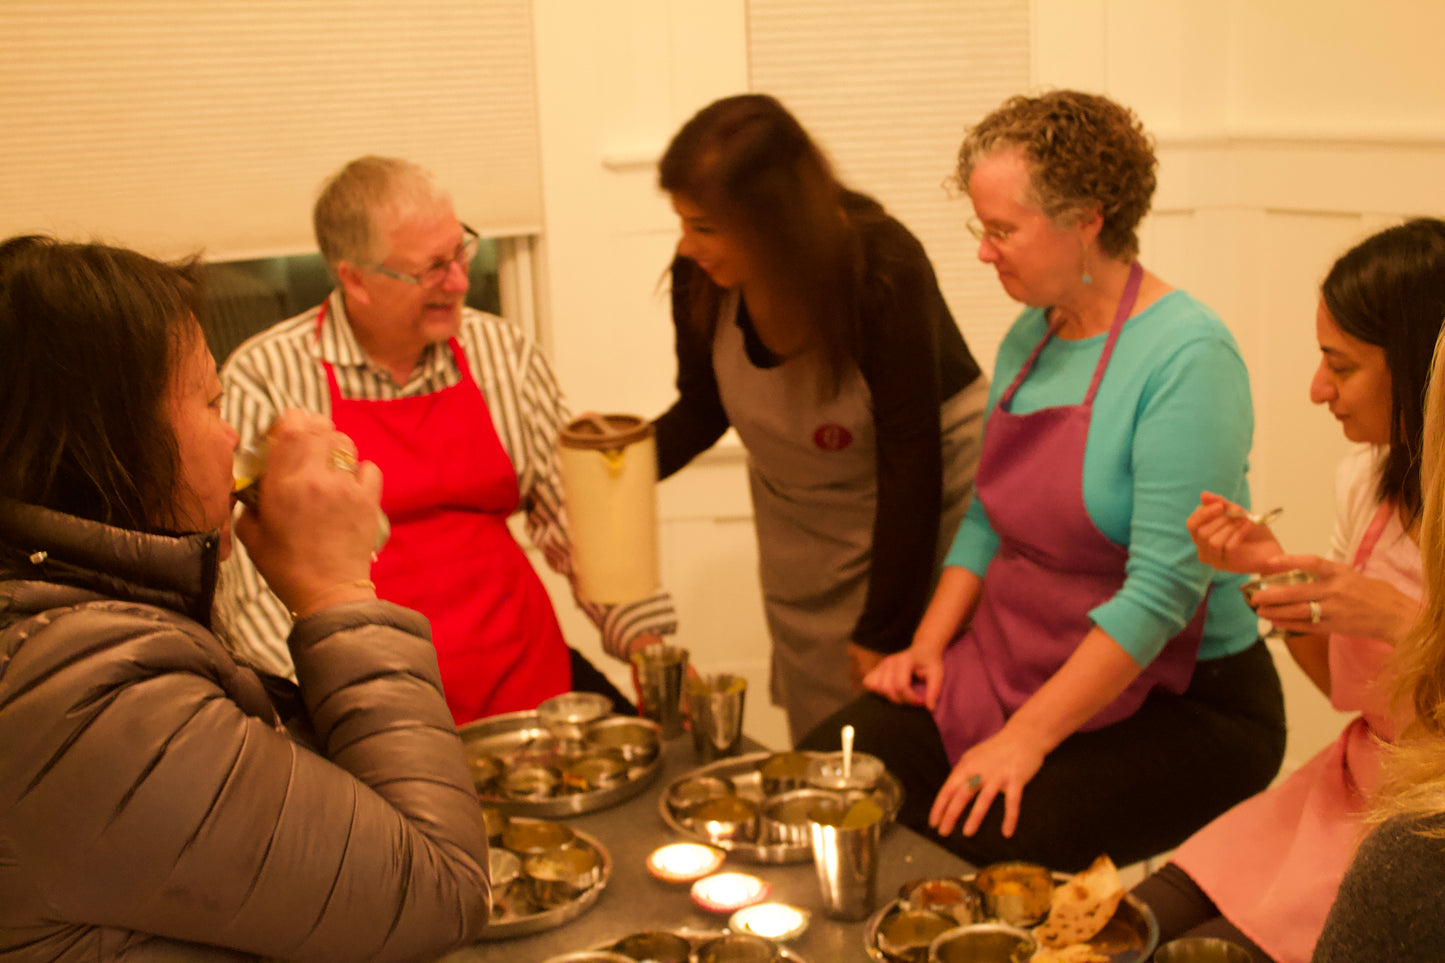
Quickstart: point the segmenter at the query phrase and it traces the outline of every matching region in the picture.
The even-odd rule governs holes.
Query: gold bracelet
[[[367,579],[358,579],[347,583],[348,586],[367,589],[376,592],[376,587],[374,581]],[[301,616],[294,610],[289,610],[288,613],[293,622],[297,621]]]

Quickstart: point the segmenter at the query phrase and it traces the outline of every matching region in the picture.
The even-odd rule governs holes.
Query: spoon
[[[1225,513],[1226,517],[1239,518],[1244,518],[1256,525],[1266,525],[1280,517],[1285,509],[1281,506],[1262,513],[1254,513],[1238,508],[1227,509]]]
[[[853,725],[845,725],[841,731],[843,762],[843,771],[842,776],[845,783],[851,779],[851,760],[855,731]]]

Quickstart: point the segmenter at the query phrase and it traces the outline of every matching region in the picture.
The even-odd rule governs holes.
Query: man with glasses
[[[392,532],[372,565],[378,595],[420,611],[430,618],[447,701],[458,724],[487,715],[530,709],[548,697],[570,690],[602,691],[624,708],[627,700],[564,639],[545,590],[505,523],[515,509],[525,508],[529,535],[553,569],[571,578],[570,544],[563,511],[555,441],[569,414],[544,356],[514,325],[465,306],[469,267],[480,241],[454,214],[451,198],[424,170],[404,160],[367,156],[349,163],[325,185],[315,206],[313,229],[337,285],[323,304],[249,339],[225,362],[223,413],[239,433],[242,449],[264,443],[265,431],[282,410],[295,407],[327,415],[384,474],[383,501]],[[287,643],[291,616],[261,580],[240,548],[222,574],[219,603],[237,648],[262,667],[286,676],[293,672]],[[618,658],[676,628],[671,599],[662,593],[632,604],[609,607],[576,599],[602,632],[604,648]]]

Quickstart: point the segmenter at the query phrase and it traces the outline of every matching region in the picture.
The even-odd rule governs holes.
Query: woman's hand
[[[1419,614],[1421,604],[1385,581],[1365,576],[1350,566],[1313,555],[1281,555],[1268,563],[1262,571],[1270,573],[1299,569],[1315,576],[1314,582],[1264,589],[1255,594],[1253,603],[1259,616],[1272,622],[1277,628],[1287,632],[1318,635],[1341,634],[1382,640],[1393,644],[1403,639]]]
[[[336,604],[376,597],[369,579],[371,558],[378,531],[381,473],[372,462],[357,463],[355,445],[323,416],[291,410],[283,413],[270,430],[266,468],[258,483],[260,494],[256,509],[244,508],[234,526],[259,572],[296,619]]]
[[[1242,515],[1244,510],[1239,506],[1211,492],[1202,492],[1199,506],[1189,516],[1186,523],[1201,562],[1220,570],[1241,573],[1261,571],[1266,564],[1284,551],[1268,527],[1256,524]]]
[[[864,687],[896,703],[907,705],[922,705],[932,711],[943,681],[943,658],[931,647],[914,645],[907,649],[884,657],[863,679]],[[921,681],[923,690],[921,695],[917,686]]]
[[[977,744],[965,753],[954,768],[935,799],[929,815],[929,824],[945,837],[951,833],[969,801],[976,799],[961,832],[968,837],[974,834],[997,796],[1004,793],[1005,811],[1001,829],[1003,837],[1011,837],[1017,826],[1024,787],[1041,768],[1049,748],[1030,737],[1018,727],[1006,725],[1001,731]]]
[[[884,654],[849,641],[847,648],[850,681],[856,690],[862,691],[865,687],[865,679],[885,658]]]
[[[976,797],[963,831],[966,836],[975,833],[996,797],[1002,793],[1006,802],[1001,832],[1007,838],[1016,830],[1024,787],[1039,771],[1047,754],[1122,693],[1141,673],[1142,667],[1104,631],[1096,626],[1087,633],[1067,660],[1008,720],[999,732],[978,742],[963,754],[938,794],[931,809],[929,821],[943,836],[951,833],[965,806]]]

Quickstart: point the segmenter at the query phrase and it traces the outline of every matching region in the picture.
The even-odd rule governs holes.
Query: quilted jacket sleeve
[[[394,605],[370,602],[336,607],[298,622],[291,640],[300,683],[318,737],[319,755],[297,744],[269,718],[255,673],[231,662],[215,638],[195,624],[146,606],[106,603],[72,609],[40,625],[10,655],[0,692],[8,769],[1,802],[13,857],[30,871],[41,916],[296,960],[428,960],[477,937],[489,914],[486,835],[459,741],[445,706],[426,620]],[[29,732],[21,747],[8,740],[17,732]]]

